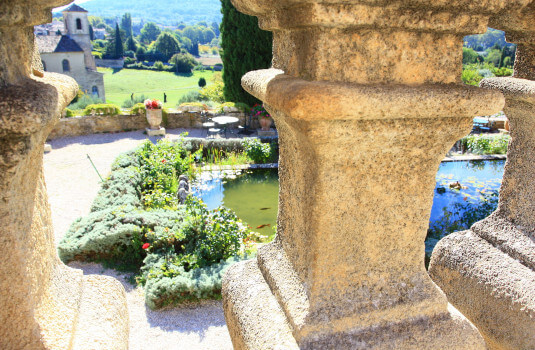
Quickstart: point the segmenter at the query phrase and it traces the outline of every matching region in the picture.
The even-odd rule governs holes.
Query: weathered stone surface
[[[434,280],[446,294],[451,302],[478,327],[491,349],[535,349],[535,223],[533,215],[535,211],[535,180],[533,176],[535,169],[535,140],[535,82],[514,77],[485,79],[480,83],[481,87],[503,92],[506,99],[504,111],[509,118],[511,136],[497,210],[487,218],[474,224],[470,230],[455,233],[441,240],[436,246],[431,259],[429,271]],[[515,77],[520,69],[520,76],[532,76],[532,65],[515,65]],[[523,54],[534,54],[534,51],[517,51],[517,59],[525,63],[529,60],[521,58]]]
[[[81,348],[73,345],[82,342],[85,349],[128,349],[128,316],[125,306],[124,290],[119,283],[100,276],[87,277],[79,270],[69,268],[62,264],[55,249],[50,212],[42,169],[44,142],[62,111],[75,95],[77,88],[76,82],[69,77],[46,73],[39,77],[31,75],[34,56],[32,25],[50,18],[50,8],[65,4],[65,1],[2,1],[0,5],[0,223],[0,243],[5,251],[0,258],[0,347],[4,349],[64,349]],[[97,319],[86,305],[89,299],[92,305],[99,305],[100,313],[110,313],[111,317]],[[99,341],[101,334],[110,334],[109,340]]]
[[[435,175],[442,157],[456,140],[470,130],[472,114],[498,111],[503,104],[503,97],[494,91],[458,86],[397,87],[325,82],[308,82],[285,75],[278,69],[250,72],[243,79],[243,85],[251,93],[262,99],[277,123],[280,146],[279,175],[280,179],[278,230],[277,241],[259,250],[258,265],[270,288],[279,301],[292,327],[294,337],[301,348],[445,348],[476,348],[483,346],[478,333],[470,324],[456,321],[447,310],[447,301],[429,278],[423,266],[424,244],[429,212],[432,202]],[[354,109],[346,108],[342,102],[353,102]],[[322,107],[327,100],[336,109]],[[451,106],[450,110],[440,106],[441,102]],[[383,333],[377,335],[379,324]]]
[[[462,35],[484,31],[491,16],[500,14],[508,8],[519,11],[531,1],[431,1],[420,0],[339,2],[235,0],[234,5],[241,11],[259,17],[260,26],[274,33],[273,69],[251,72],[244,76],[241,83],[247,91],[262,100],[277,124],[280,146],[279,175],[280,179],[279,210],[276,241],[259,249],[257,263],[240,264],[228,271],[223,292],[226,318],[236,348],[257,349],[277,348],[276,340],[261,336],[262,330],[270,328],[282,312],[300,349],[483,349],[486,344],[472,324],[450,307],[444,295],[429,278],[423,264],[424,244],[438,166],[444,155],[457,139],[469,132],[473,116],[495,113],[504,106],[502,92],[468,87],[460,84]],[[271,320],[263,319],[252,305],[257,300],[251,290],[270,290],[281,310],[260,304],[270,312]]]

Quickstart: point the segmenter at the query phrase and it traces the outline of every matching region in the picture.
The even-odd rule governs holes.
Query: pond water
[[[223,205],[234,210],[239,217],[256,231],[268,236],[274,235],[274,227],[276,223],[278,200],[278,178],[277,169],[259,169],[247,171],[231,178],[221,178],[219,173],[205,174],[201,186],[196,189],[196,193],[207,205],[211,209]],[[436,177],[437,183],[431,215],[430,222],[437,220],[443,215],[443,208],[451,208],[456,203],[477,203],[484,196],[500,188],[505,160],[495,161],[474,161],[442,162]],[[451,189],[449,184],[457,181],[461,184],[461,189]]]

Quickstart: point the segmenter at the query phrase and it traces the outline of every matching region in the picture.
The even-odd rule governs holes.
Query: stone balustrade
[[[280,178],[279,207],[276,240],[258,250],[258,260],[238,264],[229,270],[223,284],[224,310],[235,349],[299,348],[308,349],[483,349],[487,346],[476,328],[449,304],[445,296],[430,279],[424,267],[424,244],[435,183],[435,177],[440,161],[456,140],[470,132],[473,116],[494,114],[503,108],[504,99],[501,91],[468,87],[460,83],[463,35],[485,31],[492,14],[526,6],[530,1],[455,1],[435,3],[430,1],[338,2],[235,0],[238,10],[258,17],[260,26],[273,32],[274,44],[273,69],[251,72],[242,77],[242,85],[247,91],[262,100],[277,123],[280,148],[279,174]]]
[[[258,17],[261,27],[274,32],[273,69],[250,72],[241,81],[245,89],[263,101],[276,122],[280,137],[280,185],[278,231],[275,241],[261,248],[256,259],[235,265],[228,271],[223,284],[224,311],[235,349],[485,349],[534,349],[535,256],[533,215],[535,190],[533,181],[535,80],[534,34],[535,4],[534,0],[460,0],[446,1],[412,0],[379,1],[233,0],[239,10]],[[57,257],[42,169],[43,144],[62,111],[75,94],[77,84],[70,78],[40,71],[34,53],[32,26],[49,21],[51,8],[66,4],[66,0],[5,0],[0,3],[0,102],[2,121],[0,125],[0,215],[2,254],[0,269],[0,349],[87,349],[126,349],[128,345],[128,316],[122,287],[117,281],[103,276],[87,276],[62,264]],[[431,261],[430,273],[446,295],[432,282],[424,268],[424,243],[438,164],[455,141],[470,131],[473,116],[496,113],[504,106],[511,123],[512,139],[498,211],[469,230],[451,235],[438,244]],[[509,40],[519,43],[514,78],[485,80],[480,89],[460,83],[463,35],[485,32],[488,25],[506,30]],[[447,302],[446,296],[468,319]]]
[[[51,8],[69,3],[64,0],[37,1],[17,0],[0,2],[0,132],[0,241],[4,250],[0,260],[0,349],[127,349],[129,327],[124,288],[117,280],[104,276],[84,276],[81,270],[72,269],[66,266],[59,260],[54,243],[54,235],[43,172],[43,154],[44,142],[65,107],[75,96],[78,85],[73,79],[62,75],[42,72],[39,57],[34,48],[33,25],[51,21]]]
[[[497,210],[487,218],[474,224],[470,230],[454,233],[443,239],[436,246],[432,256],[429,270],[433,279],[443,290],[453,304],[477,326],[491,349],[535,349],[535,176],[535,95],[535,3],[518,12],[511,11],[493,18],[493,26],[506,30],[507,39],[518,44],[513,77],[484,79],[479,85],[484,88],[502,92],[507,100],[504,109],[509,121],[511,136]]]

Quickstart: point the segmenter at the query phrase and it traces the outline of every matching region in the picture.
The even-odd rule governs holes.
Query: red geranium
[[[156,109],[159,108],[158,103],[158,101],[156,100],[152,100],[152,108]]]
[[[142,245],[142,249],[147,249],[151,246],[150,245],[149,243],[145,243]]]

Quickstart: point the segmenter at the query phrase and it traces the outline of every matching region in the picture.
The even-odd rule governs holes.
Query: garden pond
[[[500,188],[505,160],[493,160],[491,161],[464,161],[442,162],[436,176],[436,185],[433,205],[430,217],[430,226],[444,231],[448,229],[443,221],[448,221],[453,230],[468,228],[471,223],[464,222],[464,226],[456,221],[464,215],[466,211],[473,211],[483,203],[492,202],[480,216],[485,217],[488,211],[492,211],[497,199],[495,195]],[[204,173],[200,187],[195,188],[195,192],[206,204],[210,210],[222,205],[235,211],[238,217],[250,225],[253,230],[269,237],[274,236],[278,206],[278,178],[277,169],[258,169],[234,173],[229,176],[224,176],[219,172]],[[430,235],[426,242],[426,251],[431,251],[438,239],[450,232],[443,232],[439,234]],[[457,190],[449,186],[457,182],[461,185]],[[458,226],[452,226],[451,222],[456,222]]]

